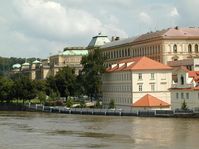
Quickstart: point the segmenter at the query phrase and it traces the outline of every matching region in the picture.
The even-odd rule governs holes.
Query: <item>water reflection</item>
[[[198,147],[199,129],[198,130],[199,120],[197,119],[152,118],[124,117],[86,116],[80,115],[73,115],[41,113],[11,112],[0,113],[0,148],[5,149],[14,149],[18,148],[23,149],[39,149],[44,148],[53,149],[78,148],[76,149],[97,148],[112,148],[116,149],[127,148],[146,149],[163,148],[167,149],[172,148],[180,149],[185,148],[194,149]]]

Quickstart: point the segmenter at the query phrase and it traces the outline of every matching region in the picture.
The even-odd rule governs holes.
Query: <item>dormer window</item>
[[[183,74],[180,79],[181,81],[181,85],[184,85],[184,79]]]
[[[190,43],[188,46],[188,53],[192,53],[192,45]]]
[[[177,46],[176,43],[173,47],[173,53],[177,53]]]

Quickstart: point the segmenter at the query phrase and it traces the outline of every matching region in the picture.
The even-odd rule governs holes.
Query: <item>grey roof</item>
[[[98,34],[100,35],[98,35],[94,37],[93,37],[88,46],[88,48],[97,47],[99,47],[105,44],[106,43],[110,42],[110,41],[107,36],[101,35],[101,33]]]
[[[136,40],[138,38],[136,37],[129,37],[131,38],[127,38],[119,40],[114,41],[107,43],[100,47],[100,48],[104,49],[103,48],[113,47],[126,44],[130,43]]]
[[[176,28],[172,28],[164,29],[160,31],[150,32],[143,34],[142,34],[138,36],[125,39],[115,41],[108,43],[104,44],[106,45],[101,46],[102,50],[104,48],[114,47],[117,46],[122,45],[144,41],[151,39],[155,39],[160,38],[164,39],[177,38],[181,38],[185,39],[192,38],[199,38],[199,28],[195,27],[184,28],[174,27]]]

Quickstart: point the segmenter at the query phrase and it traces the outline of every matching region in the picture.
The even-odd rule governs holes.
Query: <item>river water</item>
[[[154,149],[158,148],[165,149],[199,149],[199,119],[190,119],[158,118],[125,117],[93,116],[60,114],[28,112],[0,112],[0,149],[72,149],[87,149],[91,148],[108,149]]]

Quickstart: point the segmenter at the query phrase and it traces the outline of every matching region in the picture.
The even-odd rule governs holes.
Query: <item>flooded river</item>
[[[151,118],[129,117],[121,117],[97,116],[75,115],[45,113],[15,112],[0,112],[0,149],[72,149],[87,149],[91,148],[110,149],[155,149],[159,148],[164,149],[199,149],[199,119],[185,119],[163,118]]]

